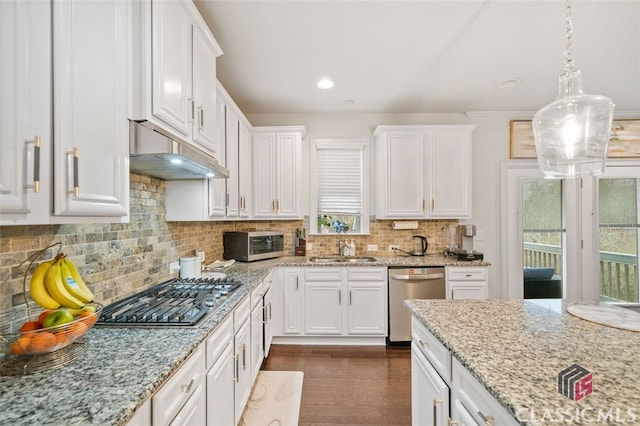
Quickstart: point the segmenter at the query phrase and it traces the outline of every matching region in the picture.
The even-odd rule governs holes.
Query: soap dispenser
[[[350,256],[355,256],[356,254],[356,248],[355,244],[353,240],[352,239],[349,246]]]

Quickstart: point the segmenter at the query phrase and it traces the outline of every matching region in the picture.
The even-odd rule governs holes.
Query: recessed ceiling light
[[[502,81],[497,84],[497,87],[501,89],[506,89],[513,88],[521,84],[521,79],[517,78],[513,78],[511,79],[507,79]]]
[[[318,81],[316,85],[317,85],[318,88],[325,89],[329,89],[333,87],[334,86],[334,82],[330,80],[325,78]]]
[[[175,157],[170,160],[170,162],[173,164],[180,164],[182,163],[182,159]]]
[[[345,100],[342,102],[346,105],[351,105],[355,104],[355,100],[349,99]]]

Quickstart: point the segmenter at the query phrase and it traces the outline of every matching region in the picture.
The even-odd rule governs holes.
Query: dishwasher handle
[[[391,278],[397,280],[401,280],[408,281],[406,280],[418,281],[433,280],[444,279],[444,273],[433,273],[431,274],[390,274]]]

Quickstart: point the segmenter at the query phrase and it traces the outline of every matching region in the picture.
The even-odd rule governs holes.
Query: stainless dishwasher
[[[411,316],[409,311],[404,305],[404,301],[408,299],[446,299],[445,282],[445,272],[444,267],[418,267],[402,268],[388,267],[388,287],[389,295],[388,299],[389,327],[388,340],[389,344],[411,342]]]

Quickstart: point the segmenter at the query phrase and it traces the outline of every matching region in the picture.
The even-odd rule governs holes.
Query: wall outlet
[[[372,252],[374,252],[378,250],[378,248],[377,244],[368,244],[367,247],[367,251]]]
[[[313,247],[313,244],[311,243],[306,243],[306,249],[307,251],[311,251]]]
[[[484,235],[483,231],[482,230],[478,230],[476,233],[476,240],[479,241],[483,241]]]
[[[394,251],[399,249],[399,246],[397,245],[389,245],[389,246],[388,250],[390,251]]]
[[[179,261],[174,261],[169,264],[169,274],[173,274],[174,273],[179,272],[180,268],[179,263]]]

